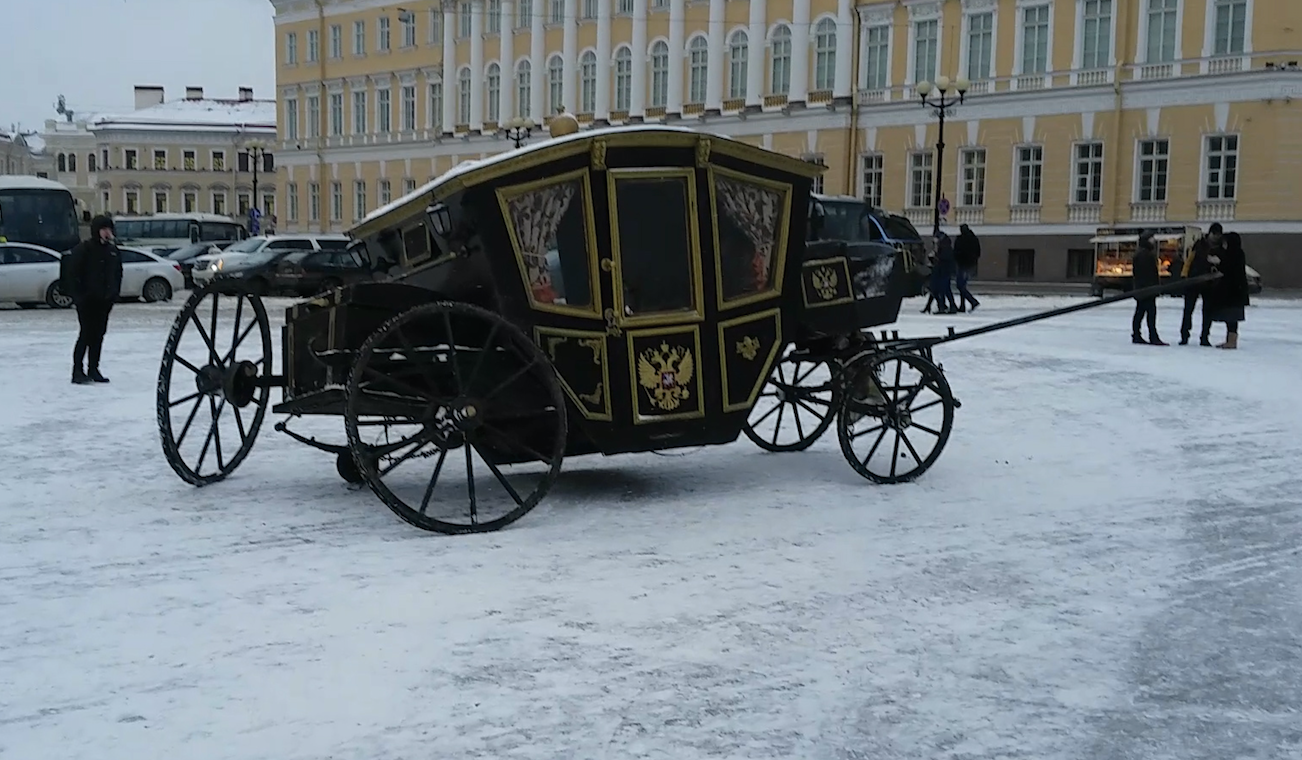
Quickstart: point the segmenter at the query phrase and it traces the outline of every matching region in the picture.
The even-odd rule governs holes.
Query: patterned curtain
[[[553,303],[556,298],[546,260],[548,246],[555,236],[561,221],[578,189],[576,181],[542,188],[522,194],[507,203],[529,277],[530,288],[536,301],[544,303]]]
[[[716,178],[718,194],[725,211],[742,230],[753,245],[755,250],[752,265],[755,278],[753,291],[768,288],[772,258],[777,237],[776,231],[780,206],[781,196],[778,191],[720,176]]]

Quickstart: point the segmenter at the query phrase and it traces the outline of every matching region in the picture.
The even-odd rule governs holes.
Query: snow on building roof
[[[53,180],[27,175],[2,175],[0,179],[0,189],[18,189],[57,190],[68,191],[67,186]]]
[[[36,155],[40,155],[44,154],[46,147],[45,139],[37,133],[28,133],[23,135],[32,154]]]
[[[128,130],[208,131],[276,130],[277,110],[275,100],[205,99],[176,100],[122,114],[108,114],[95,116],[87,125],[93,130],[120,129]]]

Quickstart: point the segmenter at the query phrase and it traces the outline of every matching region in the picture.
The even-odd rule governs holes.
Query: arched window
[[[76,154],[69,153],[67,157],[68,161],[68,171],[76,173],[77,169],[77,158]]]
[[[689,44],[689,94],[688,101],[692,103],[703,103],[706,99],[708,68],[708,42],[705,36],[695,36]]]
[[[628,111],[631,107],[632,52],[629,47],[620,47],[614,56],[615,64],[615,111]]]
[[[57,170],[60,172],[64,172],[68,171],[67,166],[67,158],[65,154],[59,153],[57,157]]]
[[[652,106],[659,107],[664,107],[667,103],[668,88],[669,50],[667,43],[661,40],[653,45],[651,53],[652,84],[650,101]]]
[[[93,152],[88,154],[87,158],[88,172],[92,172],[92,173],[97,171],[97,161],[96,156]]]
[[[549,107],[551,113],[557,113],[563,107],[563,93],[564,63],[561,55],[554,55],[549,59],[548,66]]]
[[[742,30],[736,30],[729,40],[729,99],[742,99],[746,97],[747,91],[749,41],[747,33]]]
[[[593,113],[596,109],[596,91],[597,61],[595,53],[587,50],[580,58],[580,113]]]
[[[771,63],[769,88],[770,94],[779,95],[785,95],[789,93],[790,86],[792,41],[790,28],[782,24],[773,31],[770,43],[770,59]]]
[[[468,124],[470,120],[471,80],[471,70],[467,67],[463,67],[458,74],[458,113],[457,124]]]
[[[516,70],[516,86],[517,112],[519,116],[526,118],[531,117],[531,66],[528,60],[519,61]]]
[[[836,52],[836,39],[837,35],[836,22],[830,18],[824,18],[815,26],[815,90],[832,90],[835,84]]]
[[[498,122],[500,118],[501,71],[499,64],[494,62],[489,65],[486,73],[487,121]]]

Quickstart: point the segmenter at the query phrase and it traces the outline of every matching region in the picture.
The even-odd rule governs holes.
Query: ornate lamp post
[[[924,107],[933,109],[939,120],[936,162],[933,168],[935,175],[935,185],[933,195],[933,236],[939,236],[941,223],[940,199],[942,191],[945,124],[948,109],[964,102],[966,92],[970,86],[970,82],[965,78],[960,77],[952,83],[947,76],[942,75],[937,78],[934,84],[928,81],[917,83],[916,90]]]
[[[253,140],[244,144],[251,164],[252,176],[252,201],[249,211],[251,233],[255,235],[260,231],[260,224],[261,212],[259,206],[258,183],[260,165],[267,148],[266,144],[260,140]]]
[[[523,141],[529,138],[534,127],[536,126],[532,119],[517,116],[511,119],[503,125],[506,136],[514,142],[514,147],[518,149],[522,146]]]

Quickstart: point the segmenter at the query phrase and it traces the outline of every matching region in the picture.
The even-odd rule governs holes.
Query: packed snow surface
[[[1243,327],[1240,349],[1131,346],[1126,302],[937,348],[962,407],[941,461],[914,485],[871,486],[844,464],[833,431],[804,454],[765,454],[743,438],[733,445],[661,455],[573,458],[544,504],[500,533],[453,537],[421,533],[336,475],[332,457],[299,445],[265,425],[251,456],[231,479],[200,490],[180,482],[163,460],[154,423],[155,378],[162,346],[179,303],[116,307],[104,353],[108,387],[68,384],[76,315],[62,310],[0,311],[0,516],[0,757],[18,760],[360,760],[432,758],[832,758],[1139,758],[1150,759],[1302,758],[1302,408],[1296,401],[1302,370],[1302,302],[1258,298]],[[990,296],[975,314],[935,317],[906,302],[899,330],[916,336],[1018,316],[1075,299]],[[1159,324],[1167,341],[1178,338],[1179,301],[1163,298]],[[328,418],[316,430],[342,441],[342,423]]]

